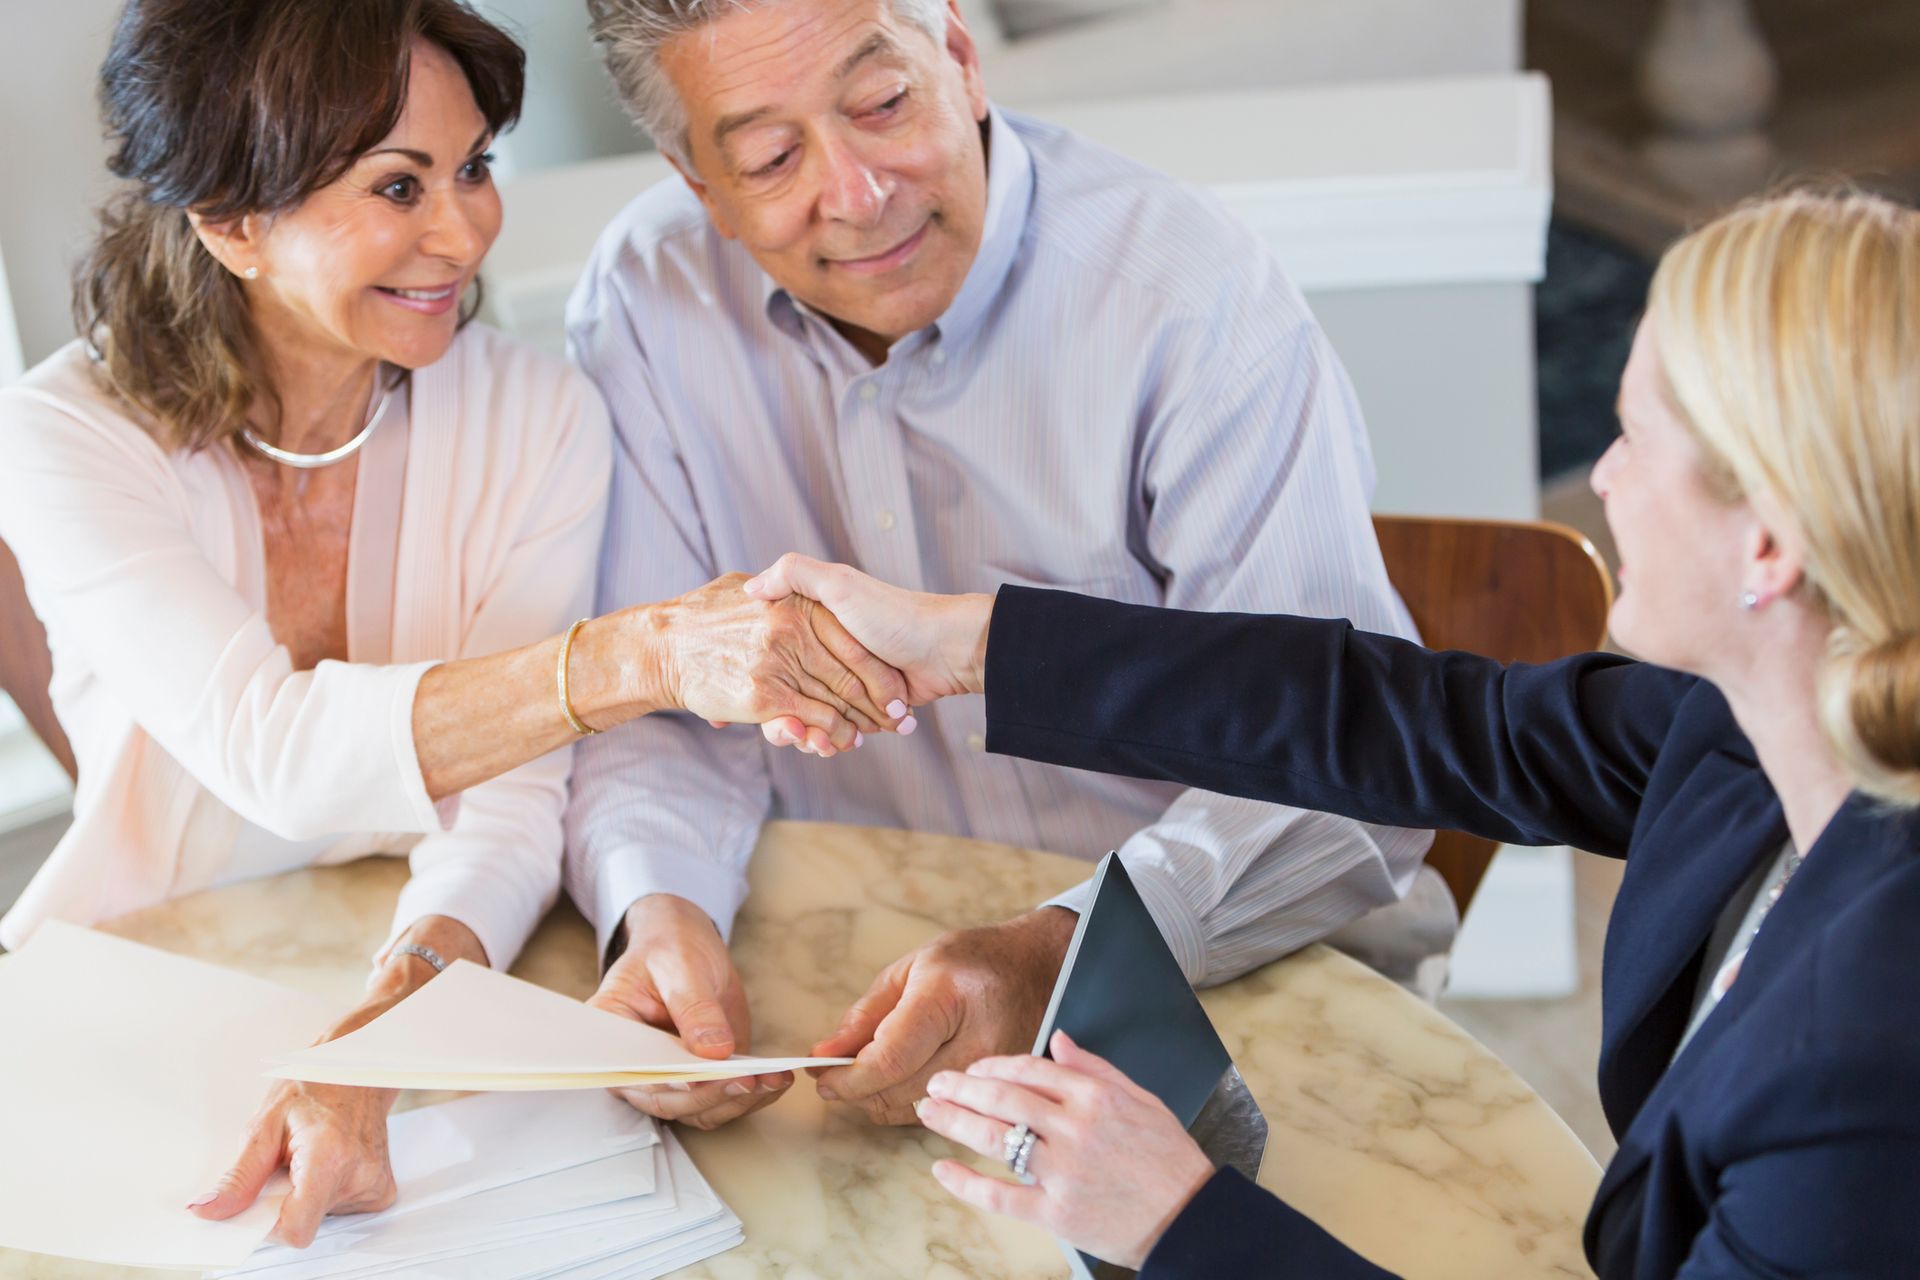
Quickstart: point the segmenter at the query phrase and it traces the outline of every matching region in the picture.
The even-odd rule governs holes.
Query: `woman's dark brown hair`
[[[405,107],[412,43],[422,39],[444,49],[464,71],[482,115],[496,135],[518,119],[525,59],[518,44],[459,0],[128,0],[101,71],[99,89],[113,173],[129,184],[101,210],[99,234],[75,273],[74,310],[79,332],[98,350],[101,377],[145,416],[164,448],[197,450],[238,430],[252,407],[278,412],[240,283],[205,250],[189,223],[189,209],[213,222],[288,210],[337,178],[392,131]]]

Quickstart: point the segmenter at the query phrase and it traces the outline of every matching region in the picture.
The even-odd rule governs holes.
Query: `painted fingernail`
[[[726,1095],[735,1097],[742,1096],[753,1092],[754,1086],[750,1081],[735,1080],[726,1085],[724,1091]]]
[[[902,736],[908,736],[914,733],[917,728],[917,720],[913,715],[908,715],[896,726],[896,732]]]
[[[218,1198],[216,1193],[208,1193],[195,1200],[191,1201],[187,1206],[188,1209],[193,1209],[205,1206],[213,1202]]]
[[[925,1110],[932,1100],[931,1098],[923,1097],[913,1102],[913,1109],[917,1117],[924,1121]]]
[[[855,748],[863,747],[865,739],[863,732],[857,731],[854,743]]]
[[[886,714],[891,718],[897,719],[907,714],[909,709],[903,701],[896,699],[889,703],[886,709]]]

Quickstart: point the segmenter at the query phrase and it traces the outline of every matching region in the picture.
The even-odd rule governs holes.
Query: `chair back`
[[[1614,592],[1610,573],[1590,542],[1577,531],[1559,524],[1376,515],[1374,524],[1388,576],[1410,611],[1424,644],[1431,649],[1468,651],[1504,662],[1543,663],[1601,647]],[[1456,831],[1439,831],[1427,859],[1445,879],[1463,916],[1498,847],[1497,842]]]
[[[70,744],[54,712],[49,693],[52,669],[44,628],[31,608],[16,560],[4,543],[0,543],[0,689],[17,705],[29,726],[72,778],[77,780],[77,767]]]

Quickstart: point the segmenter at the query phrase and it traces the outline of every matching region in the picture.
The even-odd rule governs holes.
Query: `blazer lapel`
[[[1760,862],[1776,853],[1788,834],[1777,796],[1756,764],[1716,750],[1704,757],[1636,843],[1606,937],[1603,1046],[1599,1075],[1600,1097],[1614,1131],[1623,1135],[1666,1069],[1690,1015],[1704,947],[1723,908]]]
[[[1850,906],[1872,892],[1875,880],[1902,867],[1920,845],[1920,821],[1909,815],[1893,814],[1856,792],[1828,823],[1754,940],[1736,981],[1681,1054],[1642,1099],[1633,1127],[1619,1130],[1622,1144],[1602,1179],[1587,1226],[1589,1255],[1599,1259],[1598,1243],[1633,1232],[1617,1215],[1631,1215],[1642,1180],[1643,1167],[1653,1158],[1660,1118],[1697,1075],[1726,1069],[1720,1047],[1767,994],[1776,979],[1802,961],[1822,931],[1841,919]],[[1653,1066],[1664,1067],[1672,1047],[1653,1042],[1648,1029],[1661,1019],[1662,998],[1637,1025],[1647,1052],[1662,1053]],[[1786,836],[1782,817],[1779,838],[1762,848],[1760,857],[1772,856]],[[1681,1005],[1690,1013],[1693,984],[1689,979]],[[1724,891],[1729,896],[1739,884],[1738,877]],[[1686,966],[1697,976],[1697,964]]]

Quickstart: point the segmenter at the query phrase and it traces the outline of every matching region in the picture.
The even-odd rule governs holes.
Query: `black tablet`
[[[1109,853],[1098,866],[1090,906],[1080,917],[1033,1051],[1045,1057],[1052,1032],[1060,1029],[1085,1048],[1113,1063],[1132,1079],[1158,1096],[1187,1128],[1218,1167],[1229,1164],[1255,1179],[1266,1145],[1269,1127],[1117,854]],[[1084,1280],[1117,1280],[1137,1273],[1063,1245],[1076,1276]]]

